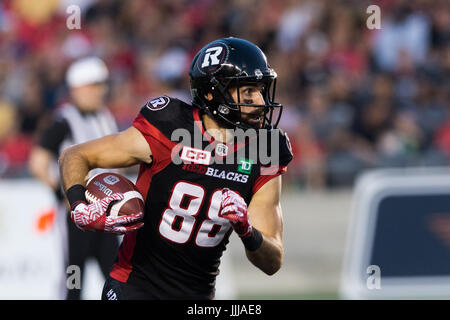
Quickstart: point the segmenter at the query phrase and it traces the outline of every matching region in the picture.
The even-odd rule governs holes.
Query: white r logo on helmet
[[[223,47],[219,46],[215,47],[213,47],[206,49],[205,57],[201,66],[202,68],[207,67],[213,65],[217,65],[220,63],[219,56],[222,52],[223,51]]]

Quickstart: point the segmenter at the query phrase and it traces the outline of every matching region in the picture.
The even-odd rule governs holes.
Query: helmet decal
[[[255,69],[255,73],[254,71],[256,77],[257,77],[258,80],[261,80],[263,78],[263,74],[260,69]]]
[[[220,42],[215,42],[212,46],[204,50],[203,54],[199,58],[199,62],[198,67],[199,71],[203,74],[213,74],[217,72],[221,69],[223,65],[228,59],[229,54],[229,50],[228,46],[224,43]]]

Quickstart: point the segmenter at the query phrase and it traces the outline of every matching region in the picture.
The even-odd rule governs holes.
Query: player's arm
[[[255,193],[249,205],[248,210],[249,222],[253,229],[258,230],[262,236],[262,242],[259,248],[253,251],[246,249],[246,254],[249,260],[256,266],[269,275],[276,273],[281,267],[283,260],[284,253],[282,237],[283,228],[282,211],[280,203],[281,187],[281,175],[270,180]]]
[[[131,166],[142,162],[150,164],[152,160],[151,156],[152,154],[149,146],[142,134],[135,127],[131,127],[124,131],[70,147],[63,152],[59,160],[62,183],[66,192],[71,186],[79,184],[84,185],[87,176],[90,170],[97,168],[121,168]]]
[[[268,275],[272,275],[280,269],[283,259],[282,228],[282,216],[280,204],[281,182],[281,176],[277,176],[266,183],[255,193],[248,207],[243,198],[235,192],[227,189],[223,191],[220,216],[231,221],[234,230],[242,240],[249,260]]]
[[[119,201],[123,199],[123,194],[115,194],[88,205],[85,196],[85,179],[92,168],[118,168],[130,166],[140,162],[151,163],[151,149],[142,135],[134,126],[120,133],[107,136],[68,148],[64,151],[59,160],[62,183],[71,207],[71,217],[77,227],[83,230],[122,234],[134,231],[142,227],[143,212],[113,218],[106,216],[106,211],[111,201]]]

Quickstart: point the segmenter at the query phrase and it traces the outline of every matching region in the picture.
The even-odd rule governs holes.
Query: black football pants
[[[112,278],[108,277],[105,283],[102,294],[102,300],[154,300],[156,299],[149,291],[144,289],[127,283],[123,283]]]

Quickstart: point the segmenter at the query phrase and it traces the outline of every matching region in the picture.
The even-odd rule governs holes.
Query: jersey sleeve
[[[261,173],[257,179],[255,181],[253,185],[252,192],[254,194],[265,184],[272,179],[287,172],[287,166],[281,166],[283,167],[271,168],[261,167]]]

